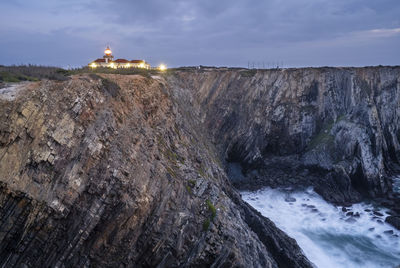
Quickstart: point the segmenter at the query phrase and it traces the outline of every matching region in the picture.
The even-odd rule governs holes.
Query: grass
[[[145,77],[150,79],[152,74],[153,75],[160,75],[169,74],[173,73],[173,70],[160,71],[155,69],[151,70],[144,69],[138,68],[118,68],[116,69],[105,67],[90,68],[86,66],[86,67],[79,68],[70,70],[68,70],[68,74],[70,75],[83,74],[110,74],[131,75],[141,75]]]
[[[211,213],[211,219],[214,219],[216,215],[217,211],[215,207],[210,200],[207,199],[206,202],[206,204],[210,213]]]
[[[188,180],[188,182],[191,188],[192,186],[192,188],[195,187],[196,183],[196,181],[194,180]]]
[[[206,205],[211,216],[204,221],[203,224],[203,231],[207,231],[209,228],[211,223],[214,219],[216,216],[217,211],[215,207],[210,200],[207,199],[206,201]]]
[[[328,133],[325,133],[322,131],[312,139],[309,145],[309,149],[311,150],[316,148],[321,144],[328,143],[332,141],[333,141],[333,137]]]
[[[249,70],[241,71],[240,73],[242,77],[253,77],[257,72],[257,70],[255,69],[251,69]]]
[[[69,76],[73,75],[86,74],[112,74],[131,75],[135,74],[137,75],[141,75],[147,78],[151,78],[151,75],[160,74],[171,74],[175,71],[171,70],[167,70],[163,72],[156,70],[149,70],[137,68],[120,68],[116,69],[104,67],[90,68],[86,66],[84,67],[67,70],[58,67],[44,66],[30,65],[8,66],[4,66],[0,65],[0,82],[10,82],[33,81],[38,81],[44,79],[63,81],[69,79]]]
[[[342,115],[338,117],[336,121],[331,121],[325,125],[322,129],[310,142],[308,146],[308,150],[312,150],[318,147],[319,145],[324,144],[332,145],[334,141],[334,138],[330,133],[334,124],[337,123],[342,120],[345,119],[345,115]]]
[[[322,129],[310,142],[307,149],[312,150],[316,148],[321,144],[333,142],[333,137],[330,133],[334,123],[332,120],[331,122],[330,122],[322,128]]]
[[[31,81],[39,81],[39,79],[32,77],[20,74],[18,74],[7,72],[0,72],[0,82],[12,82]]]
[[[168,166],[166,166],[166,169],[169,174],[174,178],[177,178],[177,174],[175,170],[172,168]]]
[[[175,165],[177,165],[177,161],[181,162],[179,163],[184,163],[184,162],[183,158],[179,157],[177,153],[172,149],[168,147],[166,147],[163,151],[164,156],[171,162]]]
[[[192,194],[192,189],[190,185],[187,185],[185,186],[187,191],[188,191],[189,194]]]
[[[44,79],[63,81],[68,79],[68,71],[57,67],[40,66],[32,65],[22,65],[20,66],[0,66],[0,82],[10,82],[33,81],[38,81]]]
[[[194,188],[196,184],[196,181],[194,180],[188,180],[186,185],[185,186],[187,190],[189,193],[190,194],[192,194],[192,188]]]
[[[207,218],[203,223],[203,231],[208,231],[208,230],[210,226],[210,219]]]

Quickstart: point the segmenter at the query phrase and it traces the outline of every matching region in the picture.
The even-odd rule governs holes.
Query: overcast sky
[[[283,62],[285,66],[345,66],[384,65],[400,65],[400,0],[137,0],[1,0],[0,33],[0,64],[6,65],[27,63],[65,67],[85,65],[90,61],[102,56],[106,44],[109,44],[116,58],[145,59],[155,66],[162,62],[170,66],[208,65],[223,66],[240,66],[247,67],[249,61],[260,65],[275,62]]]

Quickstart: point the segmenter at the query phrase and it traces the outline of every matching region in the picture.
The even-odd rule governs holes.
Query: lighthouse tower
[[[114,57],[113,58],[112,52],[109,47],[108,45],[105,51],[104,50],[105,55],[103,56],[103,60],[104,59],[106,64],[110,63],[112,62]]]

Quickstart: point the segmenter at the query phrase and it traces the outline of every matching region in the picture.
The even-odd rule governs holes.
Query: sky
[[[400,65],[400,0],[114,0],[0,0],[0,49],[0,65],[33,64],[66,67],[75,67],[82,66],[95,59],[102,57],[106,45],[110,45],[115,58],[144,59],[152,65],[164,63],[170,67],[203,65],[214,66],[247,67],[270,67],[279,64],[286,67],[321,66],[349,66]]]

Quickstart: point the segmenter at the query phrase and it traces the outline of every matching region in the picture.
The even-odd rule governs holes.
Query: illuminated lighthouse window
[[[107,47],[107,49],[103,52],[107,55],[111,55],[112,54],[111,50]]]

